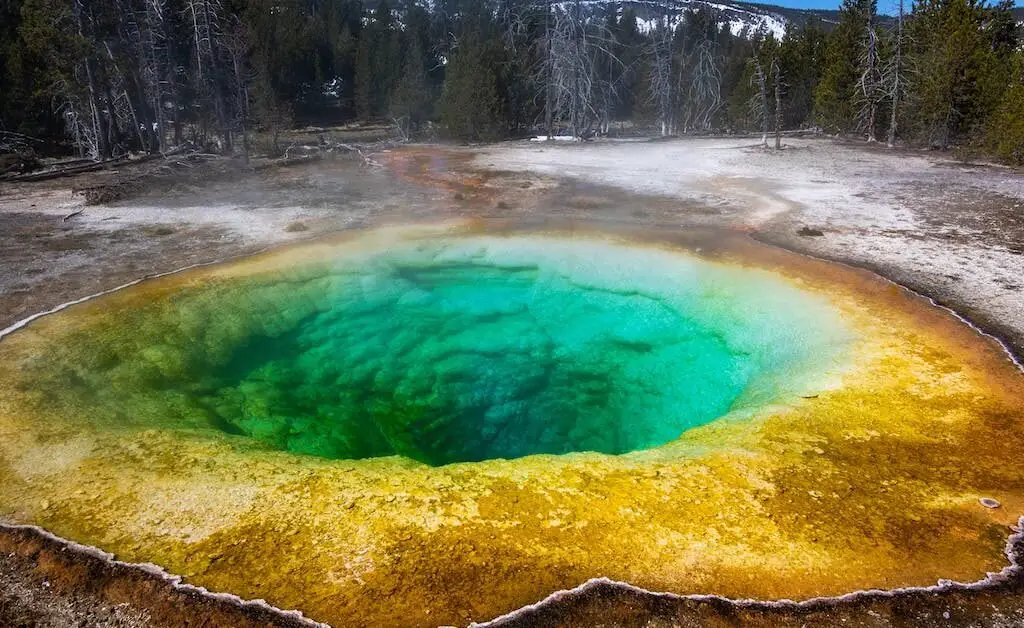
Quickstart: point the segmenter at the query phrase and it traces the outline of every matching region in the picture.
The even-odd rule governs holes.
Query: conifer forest
[[[881,12],[875,0],[846,0],[838,12],[790,20],[782,33],[763,28],[729,28],[714,5],[668,0],[653,2],[498,0],[378,0],[0,0],[0,141],[4,152],[27,151],[102,159],[128,153],[157,153],[189,141],[227,155],[248,151],[256,134],[273,144],[280,131],[297,126],[369,122],[390,124],[401,137],[486,141],[536,135],[591,136],[635,133],[662,135],[752,133],[769,142],[777,131],[805,129],[891,145],[956,150],[1018,164],[1024,162],[1024,52],[1020,11],[1007,1],[993,4],[980,0],[907,0]]]

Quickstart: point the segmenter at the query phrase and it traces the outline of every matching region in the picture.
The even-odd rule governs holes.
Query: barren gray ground
[[[190,265],[215,261],[283,244],[416,212],[415,208],[429,203],[429,193],[397,181],[382,169],[365,168],[357,161],[341,160],[204,183],[201,174],[171,189],[108,205],[86,206],[82,197],[72,192],[72,186],[93,184],[98,175],[85,175],[85,180],[60,180],[37,184],[0,184],[0,321],[0,329],[33,313],[152,274],[172,271]],[[64,221],[65,216],[82,211]]]
[[[670,196],[720,210],[713,223],[752,231],[756,237],[814,255],[867,267],[950,306],[1011,342],[1019,354],[1024,347],[1024,173],[995,166],[964,165],[939,154],[893,152],[881,147],[850,147],[823,140],[787,140],[785,151],[765,151],[744,140],[700,139],[650,143],[622,142],[591,146],[497,145],[482,152],[475,163],[481,167],[567,176],[644,193]],[[804,227],[820,235],[799,235]]]
[[[828,140],[791,140],[782,152],[764,151],[739,138],[643,142],[599,142],[585,145],[510,143],[475,148],[415,147],[374,155],[383,166],[369,167],[357,160],[337,159],[205,182],[202,171],[177,185],[114,204],[87,207],[71,188],[102,182],[102,174],[33,184],[0,184],[0,330],[36,312],[147,276],[351,228],[457,216],[516,217],[522,220],[653,226],[665,229],[724,228],[748,231],[756,238],[801,252],[863,266],[939,300],[1007,341],[1024,355],[1024,173],[992,166],[967,166],[936,155],[840,145]],[[82,593],[81,576],[53,579],[58,570],[34,541],[28,554],[2,534],[12,552],[0,557],[0,625],[190,625],[187,612],[176,622],[129,595],[111,597],[110,590],[127,590],[109,583]],[[924,600],[913,612],[847,608],[850,625],[912,625],[938,608],[969,609],[969,620],[952,625],[1021,625],[1024,585],[1015,585],[972,603]],[[605,602],[622,611],[623,625],[699,625],[709,611],[696,611],[692,622],[672,608],[660,615],[640,602],[613,598],[600,603],[584,600],[593,616],[606,616]],[[820,620],[800,615],[793,622],[833,626],[841,617],[830,611]],[[771,615],[758,625],[772,625],[780,618]],[[93,571],[87,578],[116,578]]]

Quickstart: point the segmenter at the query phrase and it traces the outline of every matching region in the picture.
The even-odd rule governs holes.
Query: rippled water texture
[[[45,402],[87,407],[92,421],[126,426],[207,427],[250,437],[273,448],[332,458],[364,458],[399,454],[431,465],[589,450],[613,455],[658,446],[741,405],[762,404],[801,387],[806,375],[835,360],[848,335],[824,302],[763,273],[718,265],[691,257],[600,242],[533,237],[466,237],[394,242],[354,254],[340,247],[337,260],[321,259],[253,277],[194,286],[87,327],[40,361],[35,379],[54,396]]]

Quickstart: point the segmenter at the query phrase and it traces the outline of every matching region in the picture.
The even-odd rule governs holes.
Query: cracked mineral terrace
[[[765,152],[740,140],[682,140],[666,142],[600,142],[588,145],[509,143],[471,149],[417,145],[374,156],[385,168],[368,168],[350,161],[324,161],[201,186],[190,185],[109,205],[93,206],[66,220],[62,218],[84,207],[68,180],[0,187],[0,329],[12,326],[32,315],[155,274],[253,253],[277,245],[356,228],[457,218],[515,221],[520,224],[652,228],[668,232],[719,229],[749,233],[753,238],[804,254],[868,269],[935,300],[1005,342],[1018,357],[1024,352],[1024,177],[1019,172],[990,166],[969,166],[924,153],[896,154],[877,148],[849,147],[826,140],[791,140],[782,152]],[[948,625],[1007,626],[1024,623],[1024,575],[1015,565],[975,585],[910,589],[890,594],[868,593],[800,604],[738,603],[715,597],[659,595],[601,580],[493,621],[494,625],[588,625],[597,620],[616,625],[832,625],[842,622],[873,626]],[[305,620],[258,605],[240,605],[175,585],[157,573],[114,562],[29,527],[5,527],[0,534],[0,623],[63,626],[76,621],[105,626],[182,625],[192,618],[217,624],[294,625]],[[1008,557],[1021,557],[1020,540],[1007,525]]]

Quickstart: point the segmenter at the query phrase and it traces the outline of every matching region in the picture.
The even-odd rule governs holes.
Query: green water
[[[71,405],[105,426],[201,428],[247,437],[272,448],[336,459],[402,455],[431,465],[579,451],[617,454],[658,446],[741,405],[757,405],[798,391],[808,378],[834,361],[849,338],[827,304],[768,274],[721,266],[674,254],[595,242],[524,237],[425,241],[247,280],[194,287],[82,334],[39,369],[62,381],[62,391],[46,403]]]

